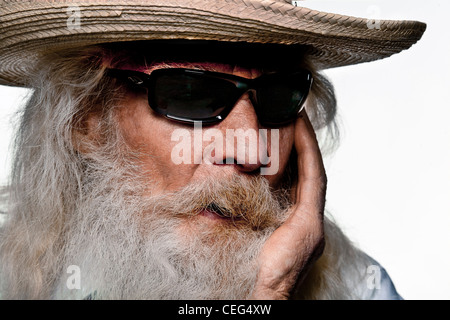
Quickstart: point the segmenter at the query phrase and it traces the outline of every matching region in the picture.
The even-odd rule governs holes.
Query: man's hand
[[[320,151],[314,131],[305,111],[302,111],[302,117],[298,118],[295,124],[295,138],[294,142],[297,153],[298,177],[297,185],[293,189],[294,204],[291,213],[288,218],[271,236],[265,244],[259,257],[259,268],[257,281],[251,299],[288,299],[295,286],[306,275],[308,268],[322,253],[324,247],[323,216],[325,203],[326,183],[326,175]]]

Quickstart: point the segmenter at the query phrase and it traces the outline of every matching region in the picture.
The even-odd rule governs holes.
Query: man
[[[0,14],[4,31],[0,39],[0,84],[33,87],[17,136],[15,160],[9,194],[8,213],[1,234],[1,290],[2,298],[158,299],[400,299],[384,269],[352,245],[325,213],[326,177],[316,133],[325,130],[324,142],[334,142],[336,102],[331,84],[318,72],[323,69],[377,60],[405,50],[420,39],[426,27],[420,22],[380,21],[380,28],[370,28],[367,20],[317,12],[295,6],[289,1],[228,1],[107,1],[54,1],[3,3]],[[376,284],[368,276],[368,269],[378,272]]]

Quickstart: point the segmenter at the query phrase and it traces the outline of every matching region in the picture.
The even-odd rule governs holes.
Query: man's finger
[[[312,210],[317,210],[323,213],[326,187],[326,175],[320,150],[314,130],[304,109],[302,117],[297,119],[295,126],[295,138],[294,142],[297,154],[298,180],[296,191],[296,203],[306,208],[308,207]]]

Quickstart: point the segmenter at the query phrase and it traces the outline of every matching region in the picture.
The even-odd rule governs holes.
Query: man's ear
[[[90,113],[75,125],[72,132],[72,142],[74,149],[78,152],[82,154],[88,154],[94,151],[101,146],[101,114],[94,112]]]

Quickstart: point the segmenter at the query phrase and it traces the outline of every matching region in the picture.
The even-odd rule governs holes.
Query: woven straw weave
[[[424,23],[413,21],[379,21],[379,29],[370,27],[370,20],[322,12],[293,6],[290,1],[246,0],[171,0],[129,1],[110,0],[80,1],[42,1],[0,1],[0,84],[21,86],[25,85],[28,71],[44,52],[62,49],[107,42],[162,39],[188,39],[253,42],[258,43],[297,44],[307,45],[311,56],[319,69],[348,65],[380,59],[407,49],[420,39],[426,27]],[[80,13],[79,28],[71,28],[71,13],[68,8],[76,5]]]

